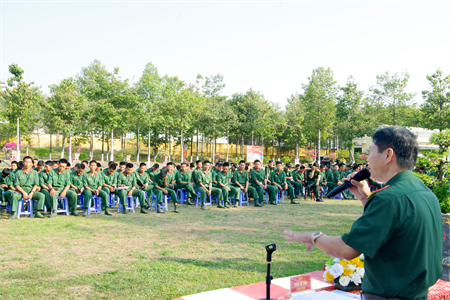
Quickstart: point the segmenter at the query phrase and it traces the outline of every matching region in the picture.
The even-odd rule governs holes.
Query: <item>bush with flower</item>
[[[6,143],[2,150],[5,153],[10,153],[14,150],[17,150],[17,146],[16,142],[12,142],[10,143]],[[24,147],[21,143],[20,146],[20,148],[23,148]]]
[[[362,283],[364,276],[364,256],[362,253],[360,256],[348,261],[346,260],[335,259],[326,263],[325,271],[323,276],[326,281],[333,282],[340,285],[344,287],[351,286],[358,286]]]

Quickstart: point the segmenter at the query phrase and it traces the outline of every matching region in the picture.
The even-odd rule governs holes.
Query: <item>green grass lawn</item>
[[[180,214],[174,214],[172,204],[169,213],[144,215],[139,213],[124,215],[115,212],[113,217],[93,215],[87,218],[60,215],[55,219],[31,219],[26,217],[11,221],[2,208],[0,215],[0,296],[9,299],[55,298],[64,299],[171,299],[181,296],[211,290],[242,285],[265,280],[266,264],[266,254],[264,246],[271,243],[277,243],[277,251],[273,254],[272,273],[275,279],[321,269],[328,257],[316,248],[308,253],[303,245],[285,241],[282,232],[285,228],[303,231],[322,231],[330,235],[341,235],[349,230],[353,222],[363,211],[359,201],[325,200],[324,204],[302,200],[300,205],[280,204],[276,206],[267,205],[262,208],[246,207],[223,209],[212,208],[206,211],[191,206],[181,205]]]

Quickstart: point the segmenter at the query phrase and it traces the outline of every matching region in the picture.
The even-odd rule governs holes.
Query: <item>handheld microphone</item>
[[[332,198],[348,189],[354,185],[350,183],[352,182],[345,182],[334,189],[325,197],[330,198]],[[371,175],[370,171],[368,169],[364,169],[360,171],[351,179],[358,181],[362,181],[369,178]]]

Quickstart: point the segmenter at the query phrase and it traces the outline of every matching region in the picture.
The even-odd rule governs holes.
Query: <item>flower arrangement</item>
[[[339,288],[339,285],[347,289],[350,287],[353,287],[353,289],[359,289],[364,277],[364,256],[362,253],[360,256],[348,261],[346,260],[335,259],[326,263],[325,271],[323,276],[326,281],[334,282],[335,286]]]
[[[360,158],[363,159],[363,160],[368,158],[370,156],[364,153],[362,153]]]

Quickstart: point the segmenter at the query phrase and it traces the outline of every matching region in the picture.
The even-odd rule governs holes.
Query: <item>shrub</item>
[[[81,152],[79,158],[79,160],[84,160],[89,158],[89,154]]]
[[[290,162],[290,158],[285,156],[283,156],[281,160],[283,163],[287,163]]]
[[[263,158],[263,162],[265,165],[269,163],[270,157],[268,156],[264,156]]]
[[[49,157],[49,149],[43,148],[39,148],[35,150],[35,155],[40,158],[43,157]]]
[[[432,189],[433,192],[436,196],[438,198],[442,214],[443,213],[449,213],[450,211],[450,201],[449,196],[450,198],[450,191],[449,193],[450,186],[448,182],[444,181],[437,183]]]

